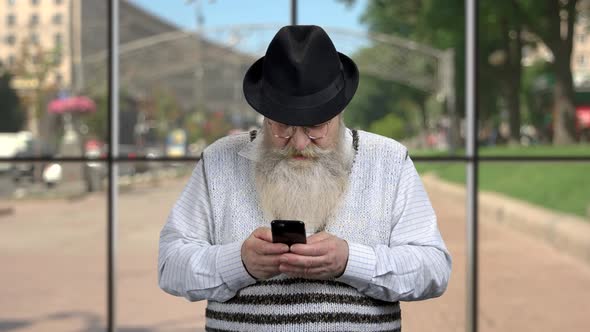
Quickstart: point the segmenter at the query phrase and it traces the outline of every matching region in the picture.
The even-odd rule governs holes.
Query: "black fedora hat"
[[[354,95],[358,86],[359,78],[358,69],[352,59],[337,51],[328,35],[321,27],[312,25],[290,25],[280,29],[269,44],[265,56],[256,61],[246,72],[243,82],[243,89],[246,100],[260,114],[275,121],[290,125],[309,126],[325,122],[342,112]]]

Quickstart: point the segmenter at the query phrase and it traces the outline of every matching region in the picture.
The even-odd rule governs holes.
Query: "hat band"
[[[303,96],[296,96],[288,95],[270,85],[267,81],[262,80],[262,93],[267,97],[276,103],[292,108],[297,108],[299,109],[315,107],[323,104],[335,97],[342,89],[345,85],[344,74],[340,69],[340,73],[334,81],[325,88],[315,93]]]

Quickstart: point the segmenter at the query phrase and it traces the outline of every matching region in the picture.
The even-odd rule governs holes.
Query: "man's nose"
[[[292,137],[291,138],[290,142],[295,149],[299,151],[303,150],[307,147],[311,140],[309,138],[305,133],[303,128],[299,127],[295,127],[295,131]]]

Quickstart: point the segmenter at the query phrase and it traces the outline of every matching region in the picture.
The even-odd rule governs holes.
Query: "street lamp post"
[[[186,3],[195,5],[195,20],[196,24],[195,29],[195,38],[197,38],[196,57],[197,61],[194,74],[195,78],[195,112],[204,112],[205,104],[203,100],[204,96],[203,86],[204,71],[204,67],[202,64],[205,58],[204,53],[202,49],[204,43],[202,41],[202,37],[204,18],[202,12],[202,0],[187,0]]]
[[[297,23],[297,0],[291,0],[291,25],[296,25]]]

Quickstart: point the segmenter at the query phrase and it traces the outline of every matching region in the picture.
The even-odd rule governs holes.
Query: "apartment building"
[[[72,82],[72,55],[77,46],[72,44],[72,18],[75,18],[76,0],[0,0],[0,61],[9,68],[23,67],[23,61],[28,63],[29,71],[35,71],[34,67],[43,62],[52,62],[50,73],[43,83],[55,85],[59,88],[69,87]],[[36,85],[35,79],[29,78],[25,80],[20,79],[21,85],[25,85],[17,88],[26,89],[26,85]],[[26,57],[22,55],[26,52],[32,56]]]

